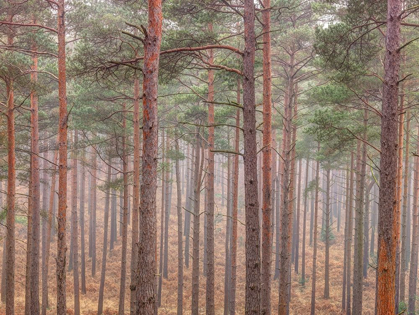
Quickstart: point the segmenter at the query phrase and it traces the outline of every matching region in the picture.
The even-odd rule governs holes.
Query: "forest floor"
[[[316,299],[316,314],[342,314],[341,303],[344,248],[344,238],[342,232],[333,231],[335,238],[330,250],[330,299],[323,299],[324,281],[324,260],[325,244],[320,240],[318,246]],[[81,305],[81,315],[97,315],[97,307],[101,267],[103,236],[103,192],[98,192],[97,223],[97,267],[96,274],[92,277],[91,270],[91,260],[88,256],[88,234],[86,225],[86,280],[87,294],[80,295]],[[169,238],[169,260],[168,279],[163,279],[162,302],[159,314],[176,314],[177,292],[177,222],[175,194],[174,192],[170,219]],[[224,304],[225,227],[226,223],[225,216],[219,213],[225,213],[225,209],[219,203],[216,210],[215,241],[215,290],[216,314],[223,314]],[[117,314],[118,310],[120,282],[120,268],[121,238],[119,237],[115,248],[108,253],[104,305],[104,314],[109,315]],[[310,314],[311,295],[312,261],[313,248],[309,245],[309,235],[307,235],[306,268],[307,280],[304,286],[300,284],[301,275],[295,273],[292,265],[292,296],[290,308],[290,314]],[[24,314],[25,288],[26,236],[26,227],[22,218],[18,222],[16,230],[17,239],[16,246],[16,278],[15,291],[16,315]],[[239,224],[237,283],[236,306],[237,314],[244,314],[245,284],[244,226]],[[374,314],[375,282],[375,274],[373,269],[369,268],[367,278],[364,282],[363,305],[363,315]],[[56,314],[56,279],[55,274],[56,238],[54,237],[51,249],[49,280],[49,303],[48,314]],[[191,296],[191,266],[184,269],[184,314],[190,314]],[[73,314],[73,272],[67,272],[67,314]],[[131,242],[129,238],[128,243],[128,257],[127,284],[125,300],[125,313],[129,315],[130,253]],[[277,314],[279,280],[273,280],[272,285],[272,312]],[[200,313],[205,314],[205,279],[201,272],[200,280]],[[202,273],[203,264],[203,231],[201,231],[200,269]],[[244,208],[242,203],[239,210],[239,221],[244,223]],[[158,204],[158,231],[160,231],[160,208]],[[0,314],[4,314],[6,305],[0,304]],[[216,199],[220,201],[221,193],[217,193]],[[70,212],[67,220],[70,231]],[[301,244],[300,246],[300,271],[301,269]],[[307,231],[309,231],[309,222],[307,222]]]

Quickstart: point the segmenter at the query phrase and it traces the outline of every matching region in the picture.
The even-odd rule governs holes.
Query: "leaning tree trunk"
[[[384,64],[384,69],[385,73],[383,87],[381,129],[380,180],[379,203],[378,242],[377,297],[376,308],[377,306],[377,315],[388,314],[389,310],[395,310],[395,286],[396,250],[399,239],[399,214],[397,210],[396,190],[397,186],[397,159],[398,137],[398,89],[400,62],[401,22],[402,0],[387,0],[388,7],[386,39],[386,50]]]

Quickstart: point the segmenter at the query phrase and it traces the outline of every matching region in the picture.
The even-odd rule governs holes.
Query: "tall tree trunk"
[[[347,256],[346,271],[347,275],[346,276],[346,286],[347,284],[346,293],[347,294],[346,301],[346,314],[349,315],[351,314],[351,289],[352,285],[351,278],[351,251],[353,232],[353,210],[352,212],[353,204],[353,199],[354,181],[353,177],[354,173],[354,154],[355,153],[351,152],[351,162],[350,171],[349,188],[349,192],[348,199],[349,197],[348,206],[348,224],[347,247],[347,251],[346,258]]]
[[[92,205],[91,212],[91,231],[92,235],[91,242],[91,256],[92,266],[91,273],[93,278],[96,274],[96,228],[97,196],[96,190],[97,188],[97,156],[95,151],[93,149],[91,158],[92,160],[92,171],[91,184],[92,194],[91,207]]]
[[[119,308],[119,314],[124,315],[125,303],[126,276],[127,268],[127,254],[128,232],[128,174],[128,164],[127,141],[126,114],[126,106],[124,102],[123,107],[123,121],[122,126],[123,130],[122,143],[122,159],[123,169],[122,167],[123,175],[123,194],[122,217],[122,242],[121,265],[121,278],[120,285]]]
[[[207,182],[207,211],[206,215],[207,221],[207,235],[206,239],[207,245],[207,265],[206,298],[206,314],[211,315],[215,314],[214,285],[215,278],[214,263],[214,209],[215,205],[214,196],[214,125],[214,70],[208,70],[208,126],[209,124],[208,133],[208,151]],[[213,50],[209,50],[209,63],[213,65],[214,61]],[[211,22],[209,25],[209,31],[213,32],[213,27]]]
[[[66,222],[67,200],[67,120],[68,122],[66,87],[66,67],[65,44],[65,22],[64,18],[65,12],[65,7],[64,0],[58,0],[58,83],[59,105],[59,177],[58,200],[58,218],[57,260],[57,314],[65,314],[66,310],[66,272],[65,268],[66,264]]]
[[[410,263],[409,281],[408,304],[408,315],[413,315],[417,313],[415,312],[416,306],[416,297],[418,266],[418,252],[419,230],[419,220],[418,222],[419,214],[418,200],[419,178],[419,125],[417,133],[418,137],[416,151],[416,155],[414,158],[414,163],[413,204],[412,221],[413,225],[412,230],[412,245]]]
[[[320,164],[317,160],[316,171],[316,177],[315,182],[316,180],[315,199],[314,217],[313,245],[313,255],[312,276],[312,280],[311,303],[311,310],[310,314],[313,315],[315,314],[316,286],[316,278],[317,256],[317,242],[318,228],[317,224],[318,218],[319,191],[319,184],[320,180],[319,176],[320,168]],[[319,144],[318,149],[319,151],[320,146]]]
[[[225,273],[224,286],[225,290],[224,295],[224,314],[227,315],[229,314],[229,300],[230,296],[231,270],[231,236],[232,198],[232,178],[231,155],[228,155],[227,160],[227,198],[226,221],[226,227],[225,250]],[[228,139],[228,145],[230,148],[230,136]]]
[[[306,265],[306,230],[307,216],[308,200],[307,202],[308,196],[308,190],[307,192],[309,177],[309,160],[308,157],[306,161],[305,176],[305,180],[304,199],[304,203],[303,224],[303,229],[302,250],[302,257],[301,278],[302,285],[305,286],[306,278],[305,276],[306,272],[305,273]]]
[[[86,295],[86,268],[85,245],[85,181],[86,177],[85,162],[85,152],[83,152],[83,157],[82,170],[80,188],[80,206],[79,204],[80,212],[80,225],[81,245],[81,293]]]
[[[25,280],[25,315],[31,315],[31,278],[32,280],[31,273],[32,275],[31,269],[32,265],[31,261],[32,255],[32,240],[33,242],[32,233],[33,228],[32,217],[33,219],[32,210],[33,195],[32,174],[32,153],[29,158],[30,158],[29,169],[28,194],[27,220],[27,236],[26,257]],[[31,147],[32,150],[32,144]]]
[[[157,175],[157,155],[158,131],[157,108],[158,84],[158,70],[161,40],[162,34],[162,4],[161,0],[148,0],[148,28],[145,40],[144,66],[143,71],[144,75],[143,84],[143,143],[142,176],[140,207],[140,240],[138,264],[139,278],[137,293],[138,312],[145,315],[150,315],[154,313],[156,300],[155,288],[156,274],[156,203]]]
[[[264,0],[263,5],[265,9],[263,12],[263,169],[262,208],[263,219],[262,220],[262,258],[261,281],[261,314],[271,315],[271,271],[272,249],[272,158],[272,125],[271,100],[272,96],[271,87],[271,53],[270,14],[271,0]]]
[[[246,240],[245,244],[246,260],[246,275],[245,314],[260,314],[260,291],[261,287],[260,270],[260,236],[259,213],[258,190],[257,167],[256,121],[254,64],[256,39],[255,32],[255,9],[253,0],[244,0],[244,23],[245,45],[243,59],[243,106],[244,162],[245,202],[246,221]]]
[[[176,158],[175,163],[176,178],[177,196],[177,205],[178,227],[178,272],[178,276],[177,299],[177,315],[183,315],[183,250],[182,227],[182,195],[181,178],[179,164],[179,160],[180,159]],[[175,146],[176,152],[180,152],[179,145],[179,141],[177,138],[175,141]]]
[[[357,170],[359,170],[359,179],[357,183],[356,213],[355,223],[356,225],[355,233],[354,256],[354,273],[353,306],[353,314],[362,314],[363,296],[363,245],[364,241],[363,228],[364,223],[363,221],[364,199],[366,175],[367,151],[366,143],[364,142],[361,144],[359,140],[360,151],[359,154]],[[363,139],[367,141],[368,111],[367,107],[364,110],[364,130]]]
[[[406,132],[405,165],[404,163],[405,171],[403,187],[403,197],[402,220],[402,232],[401,255],[400,294],[400,302],[406,302],[405,292],[406,290],[406,274],[408,265],[407,262],[407,250],[408,246],[407,241],[407,213],[408,195],[409,189],[408,185],[409,179],[409,151],[410,147],[409,143],[410,137],[410,112],[411,111],[407,110],[406,125]]]
[[[295,264],[295,271],[297,275],[299,272],[299,253],[300,233],[300,207],[301,189],[302,181],[301,183],[302,167],[302,159],[299,160],[298,179],[298,189],[297,193],[296,212],[296,223],[295,244],[295,256],[294,260]]]
[[[53,171],[51,181],[49,200],[48,212],[47,231],[46,240],[45,265],[43,265],[42,292],[42,315],[46,315],[48,304],[48,283],[49,261],[49,257],[51,242],[51,238],[53,219],[54,205],[55,201],[56,187],[56,167],[58,160],[59,152],[55,150],[53,160]]]
[[[342,292],[342,296],[341,300],[342,302],[341,306],[342,310],[346,310],[346,298],[347,280],[348,282],[347,275],[347,266],[348,258],[347,260],[348,246],[349,224],[349,210],[348,212],[349,206],[349,185],[350,187],[349,180],[350,177],[349,174],[352,170],[350,170],[348,166],[347,168],[346,175],[346,183],[345,188],[346,192],[345,199],[345,215],[344,238],[344,256],[343,271]]]
[[[133,196],[132,219],[131,260],[131,270],[130,303],[130,315],[136,314],[136,296],[135,292],[137,287],[136,269],[138,258],[138,249],[139,227],[139,195],[140,187],[139,183],[140,179],[140,117],[139,109],[140,89],[139,80],[137,76],[134,80],[134,96],[133,131],[134,158],[133,165]]]
[[[235,299],[236,295],[236,285],[237,263],[237,235],[238,204],[238,191],[239,169],[239,156],[237,153],[234,157],[234,162],[232,192],[232,219],[231,242],[230,241],[231,249],[231,274],[230,291],[231,289],[230,298],[230,314],[235,314],[235,309],[236,303]],[[235,152],[239,152],[240,138],[240,112],[239,108],[236,112],[236,117],[235,121],[236,125],[235,132]],[[240,103],[241,99],[240,80],[239,78],[237,81],[237,102]]]
[[[167,167],[165,183],[166,183],[166,187],[165,198],[166,198],[165,205],[164,236],[164,240],[163,273],[163,278],[168,279],[168,264],[169,242],[169,224],[171,208],[172,191],[173,173],[171,165],[169,158],[166,158],[166,167]],[[168,153],[170,149],[170,141],[169,134],[167,134],[166,141],[166,149]]]
[[[395,283],[396,249],[399,238],[399,213],[397,213],[397,199],[395,203],[397,183],[397,159],[398,137],[398,89],[400,62],[400,43],[402,0],[388,0],[387,5],[388,9],[387,20],[386,43],[386,51],[384,63],[384,69],[385,73],[383,87],[381,129],[380,187],[379,196],[378,250],[377,289],[377,315],[388,314],[388,310],[395,310]]]
[[[7,228],[6,241],[6,285],[7,289],[6,300],[6,315],[14,315],[15,278],[15,201],[16,179],[16,172],[15,165],[16,161],[15,150],[15,133],[14,102],[14,82],[12,78],[7,78],[6,82],[7,104],[7,121],[8,153],[7,202],[7,217],[6,224]],[[14,33],[11,29],[6,39],[8,46],[13,46],[14,38]],[[12,23],[13,15],[11,9],[8,13],[8,20]]]
[[[201,147],[200,130],[197,126],[196,139],[195,160],[194,177],[195,181],[194,186],[194,205],[193,238],[193,246],[192,281],[192,304],[191,306],[192,314],[198,314],[199,310],[199,254],[200,250],[199,246],[200,236],[200,202],[201,180],[202,176],[203,168],[204,157],[201,158]]]
[[[159,267],[158,290],[158,299],[157,304],[159,308],[161,306],[162,288],[162,282],[163,276],[162,278],[163,268],[163,260],[164,238],[164,228],[165,208],[165,204],[166,200],[165,195],[168,187],[165,175],[167,171],[165,167],[163,167],[161,177],[161,206],[160,229],[160,237],[159,260]],[[161,160],[167,162],[167,158],[165,155],[165,149],[166,145],[165,140],[165,132],[163,129],[162,134],[162,155]]]
[[[290,77],[288,82],[287,92],[287,96],[284,102],[285,106],[284,123],[283,153],[283,159],[282,193],[281,228],[281,248],[279,272],[279,315],[285,315],[290,301],[290,282],[289,282],[291,267],[292,224],[293,222],[293,192],[294,184],[292,179],[293,177],[293,166],[294,164],[292,160],[293,156],[292,141],[292,119],[293,90],[294,84],[292,78]],[[293,64],[293,56],[292,54],[290,64]]]
[[[325,277],[324,296],[325,300],[330,298],[330,282],[329,284],[330,270],[329,266],[330,264],[330,232],[331,228],[330,223],[330,213],[331,209],[330,204],[330,192],[331,172],[330,165],[328,165],[326,171],[326,208],[324,212],[325,214],[325,271]]]
[[[72,163],[72,188],[71,195],[72,227],[71,236],[73,240],[73,279],[74,301],[74,311],[75,315],[80,315],[79,275],[78,260],[78,226],[77,203],[77,182],[78,180],[77,157],[78,133],[76,129],[74,132],[74,149]]]
[[[35,52],[32,57],[32,63],[31,82],[33,87],[31,93],[31,157],[32,163],[31,167],[32,201],[32,226],[31,273],[31,286],[30,290],[31,296],[30,310],[32,315],[40,314],[39,291],[39,269],[40,247],[40,188],[39,143],[38,107],[38,96],[36,91],[38,64],[37,48],[36,44],[32,44],[32,50]],[[35,18],[33,23],[36,23]]]
[[[112,160],[109,156],[108,168],[107,173],[107,177],[105,197],[104,221],[104,239],[103,243],[102,262],[101,275],[99,291],[98,306],[98,315],[102,315],[103,313],[104,290],[105,286],[106,267],[107,261],[108,236],[109,215],[110,201],[110,195],[111,173],[111,166]]]

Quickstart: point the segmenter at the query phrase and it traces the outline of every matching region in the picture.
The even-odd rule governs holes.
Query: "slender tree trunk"
[[[353,314],[362,314],[363,296],[363,245],[364,241],[363,228],[364,223],[363,218],[365,186],[366,176],[367,150],[365,141],[361,144],[359,140],[360,149],[358,161],[361,164],[357,168],[359,171],[359,181],[357,182],[357,186],[356,211],[356,216],[355,220],[356,224],[355,235],[356,235],[354,251],[354,278],[353,301]],[[367,141],[368,111],[367,107],[364,110],[364,130],[363,139]]]
[[[123,194],[122,217],[122,242],[121,265],[120,295],[119,300],[119,314],[124,315],[125,303],[126,276],[127,270],[127,254],[128,232],[128,174],[128,159],[127,146],[127,142],[126,115],[126,106],[124,102],[123,107],[123,121],[122,126],[123,130],[122,143],[122,159],[123,169],[122,167],[123,175]]]
[[[299,257],[300,229],[300,209],[301,187],[302,183],[301,181],[302,165],[302,161],[300,158],[299,162],[298,177],[298,189],[297,193],[296,212],[296,217],[297,215],[296,222],[295,245],[295,273],[298,274],[299,272]]]
[[[346,298],[347,280],[348,282],[347,275],[347,264],[348,258],[347,260],[348,246],[349,224],[349,210],[348,212],[349,206],[349,177],[350,179],[349,172],[351,171],[348,166],[346,173],[346,184],[345,188],[346,192],[345,199],[345,215],[344,238],[344,257],[343,270],[342,293],[342,299],[341,297],[342,302],[341,306],[342,310],[346,310]]]
[[[33,160],[31,153],[30,158],[29,172],[28,191],[28,196],[27,219],[27,235],[26,258],[25,281],[25,315],[31,315],[31,278],[32,280],[31,273],[32,275],[31,269],[32,265],[31,261],[32,255],[32,243],[33,239],[32,235],[33,225],[32,220],[33,216],[32,211],[33,207],[32,206],[33,201],[32,168],[32,164]],[[32,143],[31,148],[32,150]]]
[[[325,277],[324,296],[325,300],[330,298],[330,285],[329,281],[330,273],[330,232],[331,228],[330,223],[330,213],[331,209],[330,204],[330,192],[331,172],[330,165],[328,165],[326,171],[326,203],[326,208],[324,212],[325,214]]]
[[[402,232],[401,255],[401,263],[400,286],[400,302],[406,302],[405,292],[406,290],[406,274],[408,265],[407,264],[407,246],[408,248],[407,239],[407,212],[408,194],[409,186],[408,188],[409,174],[409,151],[410,147],[409,143],[410,137],[410,112],[411,111],[407,110],[406,125],[406,137],[405,160],[405,165],[404,163],[405,171],[403,187],[403,197],[402,220]]]
[[[80,223],[81,245],[81,293],[86,295],[86,267],[85,244],[85,186],[86,172],[84,162],[83,162],[82,165],[82,169],[80,189]],[[83,151],[83,160],[84,161],[85,156]]]
[[[289,281],[291,269],[291,256],[292,234],[293,212],[293,191],[294,185],[293,176],[294,170],[292,142],[292,115],[294,84],[292,78],[289,78],[287,93],[288,97],[284,100],[285,104],[284,125],[283,154],[284,161],[283,162],[282,193],[281,232],[281,246],[279,280],[279,315],[285,315],[290,301],[290,283]],[[292,54],[290,64],[293,64],[293,56]]]
[[[378,246],[377,293],[377,315],[388,314],[389,310],[395,310],[395,286],[396,250],[399,239],[399,228],[398,224],[400,219],[397,210],[397,199],[395,203],[397,184],[397,159],[398,137],[398,87],[400,63],[401,22],[402,0],[388,0],[387,5],[388,9],[386,39],[386,51],[384,63],[384,69],[385,73],[383,87],[381,129],[380,185],[379,200]]]
[[[72,227],[71,236],[73,240],[73,279],[74,301],[74,311],[75,315],[80,315],[80,299],[79,284],[78,251],[78,226],[77,203],[77,188],[78,174],[77,157],[78,133],[76,129],[74,132],[74,149],[72,163],[72,188],[71,195],[72,223]]]
[[[408,315],[413,315],[417,313],[415,312],[416,306],[416,297],[418,266],[418,252],[419,230],[419,220],[418,222],[419,215],[418,200],[419,178],[419,125],[417,133],[418,137],[416,151],[417,154],[414,158],[414,166],[413,201],[412,224],[413,224],[412,231],[412,245],[410,263],[409,281],[408,304]]]
[[[149,315],[153,314],[155,310],[156,298],[155,290],[156,282],[156,203],[157,177],[157,155],[158,131],[157,108],[158,84],[158,70],[161,40],[162,34],[162,5],[161,0],[148,0],[148,28],[145,40],[144,66],[143,71],[144,75],[143,84],[143,151],[142,178],[140,206],[140,240],[138,265],[139,277],[137,292],[138,314]]]
[[[67,200],[67,124],[68,118],[67,107],[66,84],[66,67],[65,44],[65,22],[64,18],[65,12],[65,7],[64,0],[58,0],[58,83],[59,105],[59,177],[58,200],[58,218],[57,260],[57,314],[65,314],[66,310],[66,272],[65,268],[66,264],[66,222]]]
[[[302,258],[301,277],[301,281],[303,286],[305,286],[306,278],[305,274],[307,273],[305,272],[306,266],[306,230],[307,216],[308,200],[307,202],[308,197],[308,193],[307,188],[308,188],[309,172],[309,159],[307,158],[306,162],[305,179],[304,199],[304,203],[303,224],[303,229],[302,250]]]
[[[171,165],[168,157],[166,160],[167,171],[166,172],[166,181],[165,179],[166,186],[165,199],[166,197],[165,206],[165,210],[164,233],[164,240],[163,273],[163,277],[168,280],[168,264],[169,242],[169,222],[170,218],[172,193],[173,172],[171,169]],[[167,134],[166,141],[166,149],[168,153],[170,149],[169,143],[170,141],[169,134]]]
[[[225,250],[225,275],[224,286],[225,290],[224,295],[224,314],[228,315],[229,311],[230,286],[231,278],[231,236],[232,198],[232,184],[231,157],[232,156],[228,155],[227,160],[227,198],[226,221],[226,227]],[[230,148],[230,136],[227,142]]]
[[[164,238],[164,228],[165,208],[165,204],[166,200],[165,195],[168,187],[165,175],[167,171],[165,167],[163,167],[161,176],[161,206],[160,229],[160,237],[159,260],[159,267],[158,290],[158,299],[157,303],[159,308],[161,306],[162,288],[163,260]],[[165,145],[166,147],[165,138],[165,133],[163,129],[162,134],[162,161],[167,161],[167,157],[165,157]]]
[[[232,220],[231,243],[231,274],[230,291],[231,289],[230,298],[230,314],[235,314],[236,300],[236,285],[237,263],[237,237],[238,233],[237,229],[238,227],[237,223],[238,215],[238,191],[239,169],[239,157],[236,153],[234,156],[234,162],[232,192]],[[240,137],[240,112],[239,108],[236,112],[236,116],[235,141],[235,151],[239,153]],[[237,102],[240,103],[241,97],[240,92],[240,78],[237,81]]]
[[[132,221],[131,266],[130,307],[130,315],[136,314],[136,295],[135,293],[137,286],[136,268],[138,259],[139,217],[139,195],[140,187],[139,183],[140,177],[140,119],[139,109],[140,89],[139,80],[137,76],[134,80],[134,102],[133,125],[134,132],[133,133],[134,150],[133,173],[133,194]]]
[[[262,222],[262,258],[261,281],[261,314],[271,315],[271,271],[272,249],[272,145],[272,136],[271,132],[272,128],[271,97],[272,99],[271,84],[271,56],[270,9],[263,10],[263,170],[262,207],[262,211],[263,217]],[[266,8],[271,8],[271,0],[264,0],[263,5]]]
[[[110,194],[111,172],[111,165],[113,159],[109,158],[107,173],[107,177],[105,197],[104,221],[104,239],[103,243],[102,262],[101,275],[99,291],[98,308],[98,315],[103,315],[103,310],[104,292],[105,286],[106,268],[107,260],[108,238],[109,212],[110,204]]]
[[[179,159],[176,159],[175,162],[176,177],[177,197],[177,205],[178,227],[178,276],[177,299],[177,315],[183,315],[183,250],[182,227],[182,199],[181,178],[179,164]],[[177,138],[175,141],[175,146],[176,152],[180,152],[179,147],[179,141]]]
[[[320,164],[317,160],[316,171],[316,177],[315,202],[314,215],[313,248],[313,257],[312,276],[312,280],[311,303],[311,310],[310,314],[313,315],[315,314],[316,286],[316,277],[317,255],[317,241],[318,229],[317,225],[318,217],[319,192],[319,178]],[[318,151],[320,147],[319,144]]]
[[[347,284],[346,293],[347,294],[346,301],[346,314],[349,315],[351,314],[351,288],[352,284],[351,279],[351,251],[353,232],[353,213],[352,209],[353,201],[353,189],[354,181],[353,177],[354,163],[354,154],[355,153],[351,152],[351,160],[350,173],[349,188],[348,215],[348,224],[347,247],[347,251],[346,258],[347,256],[346,270],[347,274],[346,279],[346,286]]]
[[[6,315],[14,315],[15,278],[15,201],[16,179],[16,172],[15,165],[16,161],[15,150],[15,133],[14,102],[14,82],[12,78],[7,78],[6,83],[6,92],[8,97],[7,104],[7,115],[8,159],[7,202],[7,215],[6,224],[7,228],[6,241],[6,285],[7,289],[6,298]],[[11,30],[7,37],[7,42],[8,46],[13,46],[14,38],[13,30]],[[13,19],[13,14],[8,11],[8,19],[11,23]]]
[[[97,159],[96,152],[92,150],[92,175],[91,179],[92,183],[91,182],[92,195],[91,206],[92,204],[91,213],[91,227],[92,239],[91,246],[92,268],[91,273],[94,278],[96,274],[96,221],[97,195],[96,191],[97,187]]]
[[[52,176],[51,181],[49,200],[48,214],[47,229],[46,242],[45,265],[43,265],[42,293],[42,315],[46,315],[48,304],[48,283],[49,261],[49,257],[51,242],[51,236],[53,220],[54,204],[55,200],[56,188],[56,165],[58,161],[59,153],[58,151],[55,151],[53,161],[54,163]]]
[[[214,285],[215,278],[214,261],[214,206],[215,208],[214,194],[214,125],[214,70],[208,70],[208,126],[209,124],[208,133],[208,156],[207,179],[207,211],[206,215],[207,221],[207,235],[206,239],[207,245],[207,270],[206,293],[206,314],[211,315],[215,314]],[[209,50],[209,63],[213,65],[214,61],[213,50]],[[213,31],[212,22],[209,25],[209,32]]]
[[[194,173],[195,171],[194,180],[195,178],[194,188],[194,205],[193,238],[193,246],[192,281],[192,304],[191,306],[192,314],[198,314],[199,310],[199,254],[200,250],[199,246],[200,236],[200,198],[201,182],[203,167],[204,157],[201,158],[201,146],[200,131],[198,126],[196,134],[195,165]]]
[[[364,279],[366,279],[368,274],[369,256],[369,245],[370,215],[370,200],[371,190],[375,183],[374,179],[367,188],[365,196],[364,220],[364,226],[363,230],[364,236],[363,259],[363,275]]]

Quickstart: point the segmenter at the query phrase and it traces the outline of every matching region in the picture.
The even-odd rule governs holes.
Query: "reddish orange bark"
[[[138,307],[136,314],[153,315],[155,310],[156,294],[155,286],[156,278],[156,201],[157,179],[157,160],[158,128],[157,107],[158,85],[158,70],[160,51],[162,32],[162,5],[161,0],[148,0],[148,28],[145,40],[145,52],[143,72],[144,73],[143,86],[143,141],[142,178],[140,208],[140,238],[138,262],[138,266],[139,278],[137,290],[137,301]]]
[[[64,0],[58,0],[58,83],[59,105],[59,176],[58,201],[57,257],[56,259],[57,263],[57,314],[65,314],[66,310],[66,272],[65,268],[66,264],[66,223],[67,201],[67,122],[68,118],[67,107],[66,82],[66,63],[65,40],[65,21],[64,17],[65,13]]]
[[[397,188],[397,163],[398,133],[398,90],[400,62],[401,24],[402,0],[387,0],[388,13],[387,17],[386,50],[384,64],[385,73],[383,87],[381,129],[380,188],[379,194],[378,253],[377,288],[377,315],[393,313],[395,309],[395,296],[396,250],[399,239],[399,232],[396,194]]]

